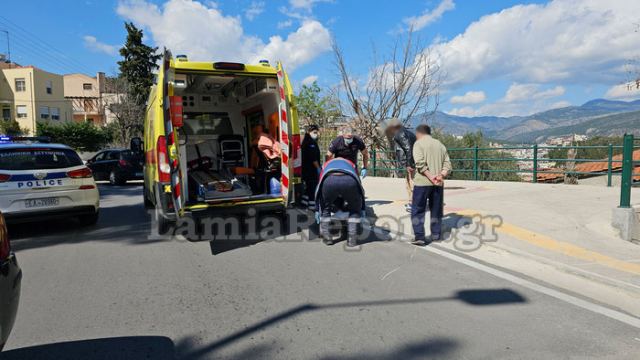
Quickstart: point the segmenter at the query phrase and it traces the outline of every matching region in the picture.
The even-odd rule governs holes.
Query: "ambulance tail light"
[[[168,155],[167,150],[166,141],[164,136],[159,136],[157,142],[156,150],[157,152],[158,177],[160,182],[171,182],[170,175],[170,166],[168,160]]]
[[[292,136],[293,158],[293,172],[294,176],[299,177],[302,175],[301,146],[301,139],[300,134],[295,134]]]
[[[7,174],[0,174],[0,183],[9,181],[11,177],[11,175]]]
[[[92,172],[89,168],[85,167],[80,169],[74,170],[67,172],[67,176],[70,178],[78,179],[79,178],[91,178],[92,176]]]
[[[8,259],[11,253],[11,248],[8,233],[4,219],[0,213],[0,263],[2,263]]]

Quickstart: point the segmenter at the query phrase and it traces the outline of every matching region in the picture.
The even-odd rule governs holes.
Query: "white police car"
[[[84,226],[94,224],[98,221],[99,201],[99,194],[90,169],[86,167],[76,152],[66,145],[47,143],[45,138],[8,137],[0,135],[0,209],[8,223],[32,221],[64,217],[77,217]]]

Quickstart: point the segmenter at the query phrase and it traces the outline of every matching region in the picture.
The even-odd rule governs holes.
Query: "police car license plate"
[[[25,208],[35,208],[40,207],[55,206],[59,204],[59,198],[55,197],[50,198],[31,199],[25,200]]]

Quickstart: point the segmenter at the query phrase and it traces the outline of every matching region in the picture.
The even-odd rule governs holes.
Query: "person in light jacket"
[[[451,170],[451,162],[446,148],[442,143],[431,136],[431,128],[423,124],[416,128],[417,140],[413,148],[413,155],[416,168],[416,172],[414,180],[415,184],[413,193],[411,214],[413,230],[415,238],[412,243],[419,246],[425,246],[431,242],[440,240],[441,234],[441,226],[443,214],[443,200],[444,180],[449,174]],[[425,235],[425,214],[427,207],[430,212],[430,227],[431,233],[429,239]]]

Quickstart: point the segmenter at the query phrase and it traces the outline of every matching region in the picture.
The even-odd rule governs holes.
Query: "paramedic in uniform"
[[[362,153],[362,157],[363,167],[360,171],[360,177],[362,178],[366,177],[369,157],[368,151],[364,143],[360,137],[354,135],[353,127],[345,127],[342,131],[342,135],[340,135],[331,142],[326,157],[327,161],[334,158],[344,158],[352,162],[357,170],[358,151]]]
[[[316,125],[310,125],[307,129],[301,145],[302,159],[302,176],[305,186],[305,192],[303,196],[303,204],[305,200],[309,208],[314,210],[315,206],[315,191],[318,184],[319,177],[321,170],[321,154],[317,140],[319,136],[319,127]]]

